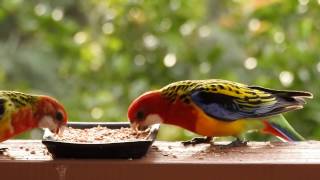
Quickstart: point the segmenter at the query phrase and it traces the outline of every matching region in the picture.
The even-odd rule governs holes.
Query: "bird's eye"
[[[61,121],[63,121],[63,114],[60,112],[56,112],[56,115],[55,116],[56,120]]]
[[[136,115],[136,116],[138,120],[143,120],[144,118],[144,112],[140,111],[138,111]]]

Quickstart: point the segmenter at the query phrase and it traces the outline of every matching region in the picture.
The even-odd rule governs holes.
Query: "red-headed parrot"
[[[58,101],[53,98],[48,96],[36,95],[25,94],[20,92],[10,91],[0,91],[0,142],[4,141],[23,132],[30,130],[34,128],[49,128],[52,132],[57,133],[59,132],[59,129],[67,123],[67,114],[64,108]]]
[[[282,139],[289,141],[296,141],[303,140],[303,137],[294,130],[282,115],[282,113],[303,108],[305,102],[304,98],[312,98],[312,94],[308,92],[298,91],[289,91],[269,89],[257,86],[250,86],[225,80],[211,79],[209,80],[188,80],[175,82],[164,87],[159,90],[150,91],[143,94],[132,102],[128,110],[128,117],[131,123],[134,128],[144,128],[156,123],[162,123],[174,125],[181,127],[200,135],[208,137],[204,141],[211,141],[211,137],[230,136],[238,137],[249,129],[263,126],[263,131],[270,133]],[[252,124],[260,124],[260,126],[255,126]],[[196,139],[195,143],[202,140]]]

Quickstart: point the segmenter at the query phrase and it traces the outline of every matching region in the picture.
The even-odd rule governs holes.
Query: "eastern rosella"
[[[0,91],[0,142],[4,141],[14,136],[37,127],[42,128],[49,128],[53,133],[58,133],[60,128],[66,124],[67,120],[67,115],[65,110],[63,106],[56,100],[48,96],[35,95],[31,95],[13,91]]]
[[[168,85],[158,90],[147,92],[142,95],[133,101],[129,107],[128,112],[128,117],[131,123],[134,128],[144,128],[156,123],[162,123],[176,125],[203,136],[207,137],[205,141],[211,141],[211,137],[228,136],[238,137],[243,133],[252,128],[257,128],[252,124],[258,124],[263,125],[261,130],[272,134],[282,139],[289,141],[298,141],[304,139],[290,125],[282,115],[282,113],[293,110],[301,109],[305,103],[304,98],[312,98],[312,94],[308,92],[275,90],[256,86],[250,86],[225,80],[212,79],[210,80],[188,80],[176,82]]]

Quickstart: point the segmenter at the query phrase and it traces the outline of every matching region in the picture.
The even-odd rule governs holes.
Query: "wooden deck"
[[[48,179],[56,179],[60,180],[73,179],[161,179],[196,179],[200,180],[213,179],[291,179],[318,179],[320,176],[320,142],[316,141],[310,141],[295,143],[290,143],[250,142],[247,147],[224,148],[220,146],[211,146],[205,144],[185,147],[178,142],[155,142],[146,156],[141,159],[131,160],[85,159],[55,159],[54,161],[40,141],[10,140],[0,144],[0,148],[8,148],[0,158],[0,165],[1,179]]]

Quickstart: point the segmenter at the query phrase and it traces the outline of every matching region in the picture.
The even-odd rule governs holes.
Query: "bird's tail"
[[[282,90],[278,90],[270,89],[262,87],[256,86],[250,86],[250,88],[260,90],[274,95],[279,98],[278,99],[278,100],[285,104],[293,106],[300,106],[305,104],[305,98],[313,98],[313,94],[309,92],[303,91]]]
[[[271,110],[263,115],[270,116],[275,115],[294,110],[302,109],[305,103],[306,103],[305,99],[308,98],[313,98],[313,94],[309,92],[301,91],[295,91],[277,90],[265,88],[257,86],[250,86],[250,88],[266,92],[272,94],[276,99],[277,103],[276,103],[272,106],[272,110]]]
[[[301,141],[305,140],[299,133],[294,130],[294,129],[288,122],[282,114],[278,114],[280,115],[273,116],[268,119],[263,121],[265,127],[263,130],[264,132],[272,134],[276,136],[282,140],[287,141]]]
[[[282,97],[289,97],[294,98],[298,97],[307,98],[312,98],[313,96],[313,94],[309,92],[303,91],[284,90],[278,90],[267,88],[262,87],[258,86],[249,86],[250,88],[259,90],[267,92],[273,94],[278,95]]]

